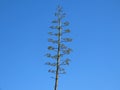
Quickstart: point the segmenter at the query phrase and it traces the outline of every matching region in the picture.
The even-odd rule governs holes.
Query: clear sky
[[[64,11],[68,14],[66,19],[70,21],[71,35],[73,42],[69,45],[73,48],[73,52],[70,56],[72,60],[70,65],[67,69],[67,74],[60,77],[59,90],[120,90],[120,0],[62,0],[62,5],[63,3]],[[51,25],[50,21],[54,19],[54,13],[56,8],[57,2],[56,0],[0,0],[0,90],[53,90],[54,80],[49,77],[53,76],[47,72],[49,68],[43,64],[49,59],[43,56],[47,53],[47,47],[49,43],[47,41],[48,36],[47,32],[50,30],[49,27]]]

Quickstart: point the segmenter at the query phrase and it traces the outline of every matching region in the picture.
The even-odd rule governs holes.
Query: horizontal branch
[[[72,39],[70,38],[62,38],[61,42],[72,42]]]
[[[49,69],[48,72],[53,73],[55,74],[56,72],[56,70]]]
[[[53,40],[55,39],[48,38],[48,42],[52,42],[53,43],[58,44],[58,40]]]
[[[49,35],[56,36],[62,36],[62,32],[61,34],[58,33],[48,32]]]
[[[47,62],[44,64],[51,66],[56,66],[58,64],[55,63]]]
[[[56,59],[57,59],[58,55],[52,55],[49,53],[48,52],[45,56],[49,58]]]
[[[52,50],[56,52],[57,52],[57,48],[56,48],[52,46],[48,46],[48,50]]]
[[[60,67],[62,65],[69,65],[69,63],[71,60],[67,58],[68,59],[66,59],[60,63]]]
[[[69,54],[73,51],[72,50],[71,48],[69,48],[61,50],[63,53],[64,54]]]
[[[50,26],[51,29],[55,29],[59,30],[63,28],[62,27],[58,25],[56,26]]]

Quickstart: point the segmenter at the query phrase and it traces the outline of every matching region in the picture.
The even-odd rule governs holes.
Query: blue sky
[[[64,8],[64,11],[68,14],[66,19],[70,21],[71,35],[73,42],[69,45],[73,48],[73,52],[70,56],[72,60],[70,65],[67,69],[67,74],[62,76],[61,77],[59,83],[59,90],[120,90],[120,1],[118,0],[62,0],[62,4]],[[47,72],[48,67],[43,64],[48,60],[44,55],[47,51],[47,47],[49,44],[47,41],[48,36],[47,32],[51,29],[47,28],[52,24],[50,22],[55,18],[53,14],[54,14],[57,3],[57,1],[53,0],[0,0],[0,86],[1,90],[53,90],[54,80],[49,77],[53,76]]]

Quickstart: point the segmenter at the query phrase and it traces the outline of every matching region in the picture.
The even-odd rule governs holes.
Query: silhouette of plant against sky
[[[73,40],[69,37],[68,36],[69,32],[70,34],[70,29],[68,28],[69,24],[69,23],[70,22],[66,21],[65,20],[66,13],[63,12],[63,8],[59,5],[58,4],[57,9],[54,15],[55,15],[56,19],[51,22],[52,24],[52,26],[50,26],[51,30],[47,33],[50,35],[50,38],[48,38],[48,42],[50,42],[48,48],[48,49],[50,53],[47,53],[46,55],[49,59],[48,63],[47,61],[46,64],[47,65],[51,66],[49,67],[51,68],[47,71],[56,75],[54,77],[55,81],[54,90],[58,90],[58,84],[59,76],[60,74],[64,74],[66,73],[65,68],[65,66],[69,65],[70,59],[66,56],[69,55],[71,53],[72,49],[67,46],[69,44],[66,44],[70,42]]]

